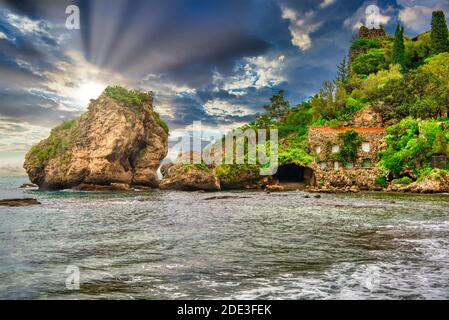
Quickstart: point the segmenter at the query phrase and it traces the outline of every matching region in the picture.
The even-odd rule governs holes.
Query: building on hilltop
[[[374,29],[367,28],[366,26],[361,26],[361,28],[359,30],[359,39],[373,39],[377,38],[384,37],[387,35],[383,26],[382,26],[378,29],[374,28]]]

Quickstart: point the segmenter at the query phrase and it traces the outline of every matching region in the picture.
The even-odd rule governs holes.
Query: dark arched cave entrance
[[[273,178],[285,187],[295,189],[302,188],[313,183],[313,176],[314,176],[312,168],[302,166],[295,164],[287,164],[285,165],[279,166],[277,173],[275,174]]]

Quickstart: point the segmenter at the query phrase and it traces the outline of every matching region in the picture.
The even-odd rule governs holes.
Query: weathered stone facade
[[[325,127],[323,128],[311,128],[309,134],[308,143],[316,159],[314,166],[315,172],[314,186],[318,188],[346,188],[355,187],[361,190],[377,190],[376,180],[379,173],[376,164],[378,161],[378,153],[385,148],[386,144],[384,139],[385,133],[384,128],[340,128],[334,129]],[[361,145],[357,148],[357,155],[354,163],[350,163],[344,164],[334,160],[334,156],[338,154],[343,146],[340,135],[353,129],[362,141]]]
[[[382,150],[385,146],[384,135],[385,137],[385,132],[383,128],[340,128],[334,129],[326,127],[319,128],[311,128],[309,134],[309,145],[316,158],[318,163],[322,169],[340,169],[342,164],[337,165],[332,159],[332,155],[338,153],[343,146],[339,135],[352,130],[356,131],[363,143],[358,147],[356,160],[353,164],[348,164],[347,169],[364,168],[369,168],[374,167],[378,160],[378,152]]]

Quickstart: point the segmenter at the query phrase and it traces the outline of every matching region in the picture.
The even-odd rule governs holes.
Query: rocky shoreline
[[[416,193],[449,193],[449,174],[445,171],[432,172],[424,178],[387,182],[385,178],[382,185],[378,178],[385,175],[374,164],[377,152],[382,149],[384,129],[360,128],[360,134],[367,141],[371,141],[367,151],[358,146],[354,152],[364,155],[349,167],[341,167],[338,161],[326,163],[330,150],[340,142],[340,131],[347,134],[352,132],[344,128],[340,130],[321,128],[313,130],[309,137],[309,145],[319,151],[320,159],[307,165],[299,165],[293,161],[280,165],[278,174],[271,176],[260,176],[260,166],[247,164],[231,165],[223,164],[217,165],[193,164],[194,153],[181,154],[173,163],[161,164],[168,154],[168,128],[154,110],[152,94],[129,90],[119,87],[108,87],[98,99],[92,100],[86,113],[74,120],[65,122],[51,131],[50,136],[32,148],[27,154],[24,166],[32,184],[24,184],[22,188],[39,188],[39,190],[53,190],[72,189],[78,191],[105,192],[112,191],[149,191],[153,189],[209,192],[231,190],[263,190],[268,193],[295,190],[301,190],[313,193],[357,193],[363,191],[407,192]],[[369,124],[378,118],[371,110],[366,110],[356,117],[359,125]],[[370,165],[366,167],[362,165],[363,159],[370,159]],[[158,176],[159,168],[163,177],[161,181]]]

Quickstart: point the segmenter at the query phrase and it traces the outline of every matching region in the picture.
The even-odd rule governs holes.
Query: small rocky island
[[[31,149],[26,156],[24,167],[32,183],[38,185],[40,189],[55,190],[74,188],[81,190],[103,190],[107,189],[124,190],[134,187],[148,188],[159,187],[157,172],[161,162],[166,157],[168,150],[168,128],[153,108],[153,94],[136,91],[129,91],[120,87],[108,87],[98,99],[91,101],[88,111],[75,120],[67,121],[52,130],[50,136]]]

